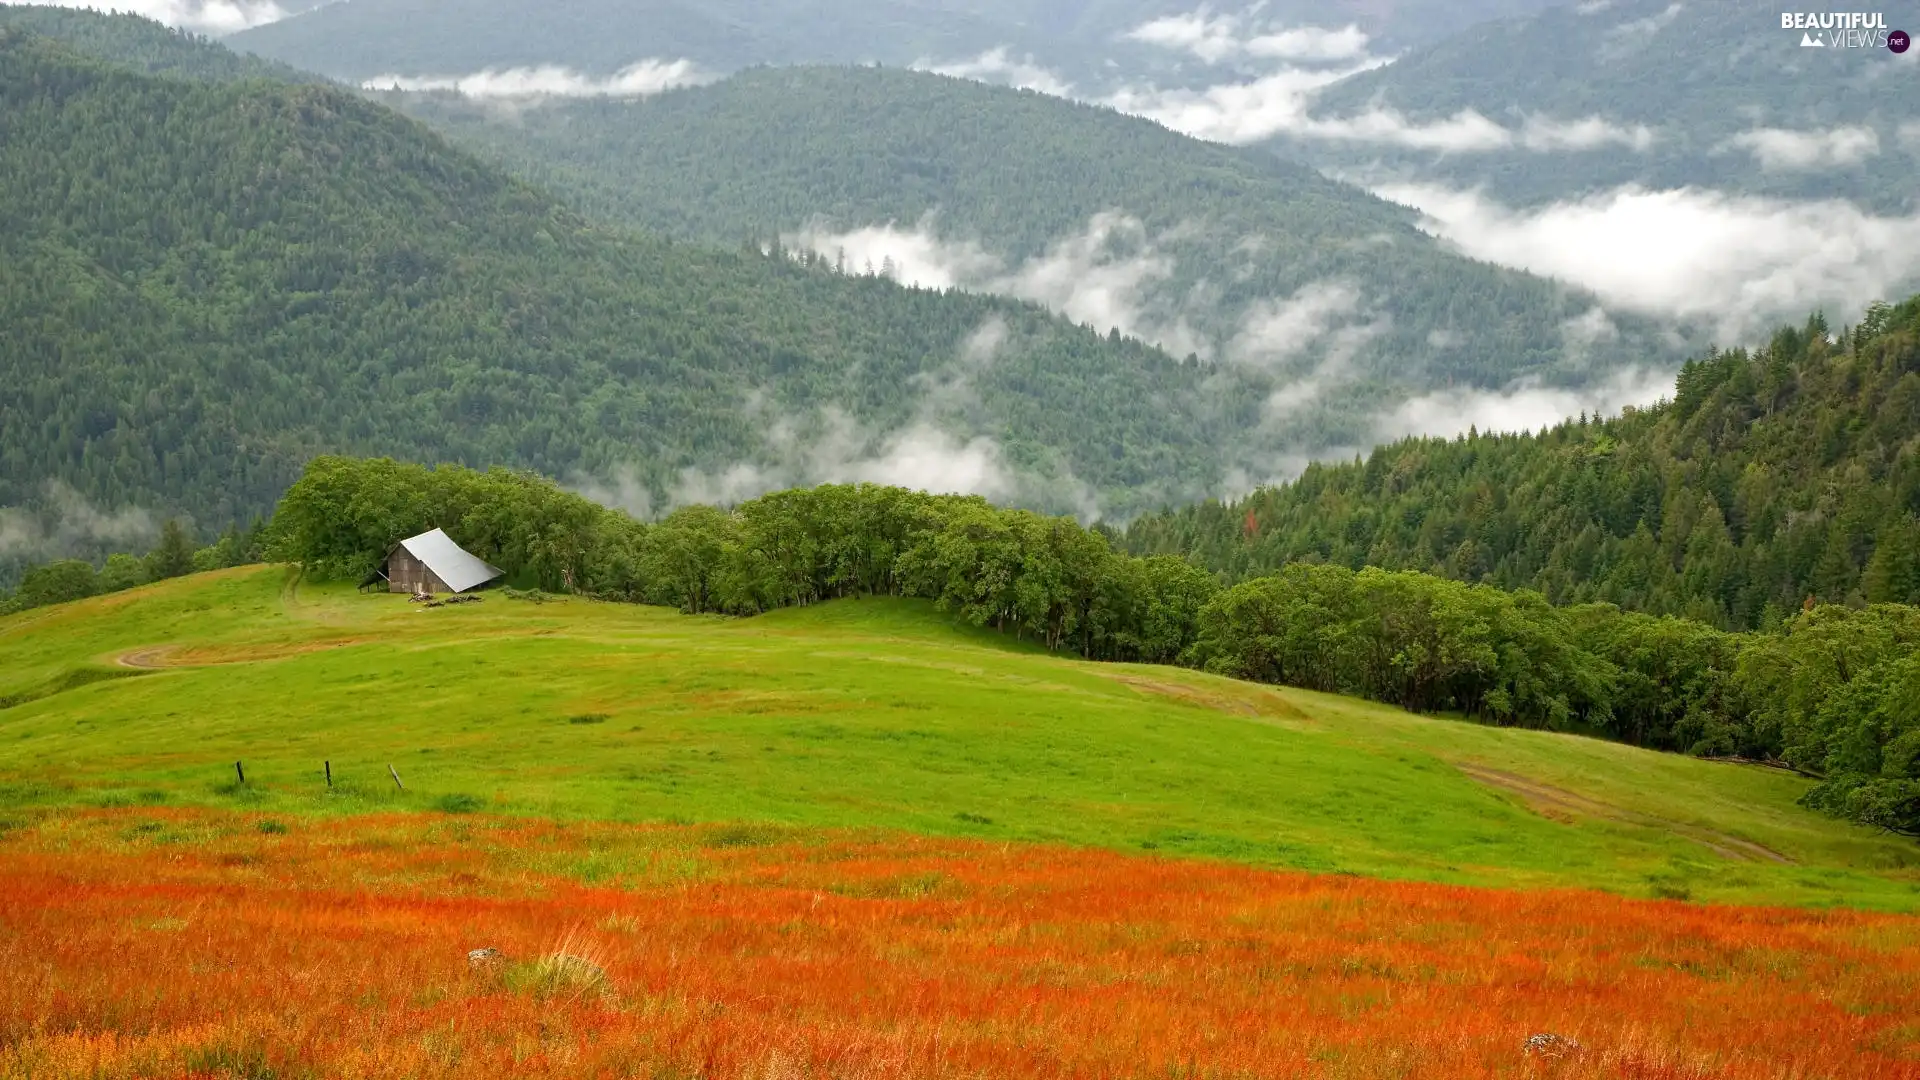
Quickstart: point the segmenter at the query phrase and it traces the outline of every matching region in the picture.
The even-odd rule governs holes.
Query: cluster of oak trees
[[[1811,604],[1767,632],[1733,632],[1685,618],[1628,612],[1608,603],[1556,606],[1536,592],[1465,583],[1419,572],[1301,563],[1228,587],[1183,557],[1134,557],[1116,549],[1109,531],[1022,510],[998,509],[978,497],[938,496],[869,484],[770,493],[730,509],[692,505],[648,524],[525,474],[321,457],[283,499],[273,522],[270,555],[323,577],[359,579],[402,537],[437,526],[526,586],[704,613],[743,615],[849,597],[884,595],[925,598],[966,621],[1090,659],[1188,665],[1236,677],[1345,694],[1485,722],[1591,734],[1657,749],[1777,761],[1827,779],[1812,799],[1823,808],[1888,827],[1920,830],[1920,608]]]
[[[1297,564],[1217,593],[1200,612],[1195,641],[1182,659],[1223,674],[1371,698],[1425,712],[1456,712],[1489,722],[1594,734],[1650,748],[1780,763],[1823,779],[1809,803],[1846,817],[1906,832],[1920,831],[1920,607],[1811,605],[1770,632],[1728,632],[1691,619],[1626,612],[1608,603],[1555,608],[1536,592],[1471,585],[1417,572]]]

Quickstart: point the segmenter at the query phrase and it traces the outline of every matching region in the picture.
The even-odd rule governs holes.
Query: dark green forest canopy
[[[100,504],[188,512],[207,530],[266,511],[313,454],[338,450],[470,463],[506,462],[561,477],[631,475],[662,495],[690,468],[714,470],[779,454],[768,433],[785,419],[800,440],[822,424],[870,442],[919,422],[995,439],[1010,473],[1040,477],[1068,475],[1115,512],[1209,488],[1254,421],[1203,403],[1205,372],[1138,343],[1092,333],[1023,303],[907,289],[752,253],[712,251],[596,226],[388,110],[335,87],[172,81],[103,68],[39,38],[9,32],[0,43],[0,507],[33,502],[56,479]],[[968,346],[985,328],[998,344],[992,364],[961,370]]]
[[[1603,601],[1641,612],[1683,614],[1718,626],[1772,628],[1811,599],[1844,604],[1920,602],[1920,299],[1872,309],[1863,324],[1832,343],[1823,320],[1780,332],[1760,351],[1721,353],[1685,366],[1673,402],[1612,419],[1583,418],[1540,434],[1409,440],[1378,449],[1360,463],[1313,466],[1297,481],[1233,503],[1213,503],[1136,520],[1125,536],[1130,551],[1189,555],[1231,579],[1244,579],[1299,560],[1424,570],[1467,581],[1535,589],[1559,603]]]
[[[1416,228],[1412,212],[1268,153],[1202,142],[1143,119],[1054,97],[897,68],[756,68],[715,84],[637,100],[555,100],[512,109],[447,93],[378,95],[598,218],[709,243],[817,230],[829,234],[873,226],[919,227],[1005,263],[1006,273],[1090,235],[1096,217],[1113,214],[1140,226],[1112,245],[1112,255],[1155,267],[1140,284],[1136,325],[1180,355],[1198,346],[1234,364],[1245,394],[1263,397],[1290,382],[1313,380],[1321,392],[1274,421],[1295,451],[1371,443],[1377,410],[1413,394],[1451,385],[1501,387],[1522,376],[1573,385],[1627,366],[1678,364],[1686,351],[1648,321],[1615,313],[1615,335],[1570,347],[1567,326],[1598,306],[1594,296],[1544,279],[1466,259]],[[1295,341],[1261,341],[1260,315],[1329,288],[1348,298],[1319,316],[1298,316]]]

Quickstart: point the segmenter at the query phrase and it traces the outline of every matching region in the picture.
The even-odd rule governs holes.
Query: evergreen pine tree
[[[194,541],[187,529],[178,519],[169,519],[163,527],[158,544],[147,557],[148,576],[152,580],[157,581],[184,576],[193,572],[195,549]]]
[[[1910,518],[1903,522],[1890,523],[1881,530],[1876,540],[1875,550],[1865,569],[1862,580],[1862,590],[1868,602],[1876,604],[1910,604],[1920,602],[1920,524]]]
[[[1850,542],[1845,530],[1837,524],[1829,532],[1826,544],[1811,574],[1814,593],[1821,603],[1845,604],[1854,593],[1859,581],[1859,571],[1853,560]]]

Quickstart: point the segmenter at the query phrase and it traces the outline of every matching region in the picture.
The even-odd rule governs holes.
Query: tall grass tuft
[[[593,1002],[611,1004],[615,999],[614,988],[605,971],[603,948],[580,938],[576,932],[568,932],[555,948],[533,961],[506,965],[501,975],[508,988],[541,1001],[556,1001],[566,1003]]]

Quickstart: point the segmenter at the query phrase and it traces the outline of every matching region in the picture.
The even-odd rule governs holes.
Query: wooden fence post
[[[330,760],[323,763],[325,774],[326,784],[330,790],[333,786],[331,775]]]
[[[235,767],[239,784],[244,785],[246,782],[242,762],[236,760]]]
[[[390,763],[389,769],[397,787],[404,792],[405,788],[394,766]]]

